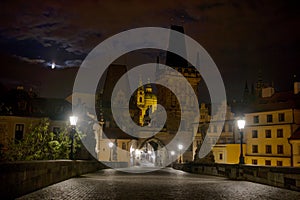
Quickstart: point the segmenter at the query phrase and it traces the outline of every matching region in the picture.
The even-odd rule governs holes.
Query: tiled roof
[[[289,139],[292,140],[300,140],[300,126],[292,135]]]

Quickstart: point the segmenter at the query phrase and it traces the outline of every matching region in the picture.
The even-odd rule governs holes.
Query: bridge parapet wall
[[[5,199],[11,199],[28,193],[39,189],[52,184],[83,174],[96,171],[100,169],[104,168],[102,164],[95,161],[90,161],[78,160],[74,161],[68,160],[51,160],[49,161],[29,161],[7,162],[0,163],[0,192],[1,196]]]
[[[238,180],[242,180],[260,183],[277,187],[285,188],[293,190],[300,191],[300,168],[287,167],[255,166],[251,165],[225,164],[218,164],[214,163],[210,164],[205,164],[187,163],[185,164],[177,164],[173,165],[174,168],[193,173],[203,174],[210,175],[226,177],[230,179]]]

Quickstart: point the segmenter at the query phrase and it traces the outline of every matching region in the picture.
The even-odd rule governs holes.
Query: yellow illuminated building
[[[157,97],[153,92],[151,84],[149,83],[144,87],[142,84],[141,80],[140,83],[140,87],[138,88],[137,95],[137,106],[140,110],[139,121],[139,123],[141,126],[148,125],[146,124],[150,122],[148,120],[147,122],[147,117],[157,109]]]
[[[240,144],[216,144],[212,149],[215,161],[215,163],[230,164],[235,164],[239,163],[240,149]],[[244,144],[243,144],[243,151],[244,153],[246,149],[246,145]]]
[[[300,110],[289,108],[291,109],[274,109],[270,111],[266,111],[256,112],[245,114],[246,126],[244,131],[246,139],[247,146],[246,151],[246,156],[245,160],[246,164],[260,165],[273,166],[293,166],[292,156],[291,151],[291,145],[288,140],[299,126],[300,122]]]

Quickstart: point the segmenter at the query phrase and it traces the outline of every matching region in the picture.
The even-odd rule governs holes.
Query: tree
[[[24,160],[44,160],[67,159],[69,158],[71,141],[69,127],[66,125],[59,133],[54,133],[49,131],[49,119],[42,119],[37,126],[31,126],[29,129],[29,133],[25,135],[23,139],[19,141],[12,141],[10,142],[6,151],[2,152],[4,159],[9,161]],[[80,132],[74,136],[74,153],[80,146]]]

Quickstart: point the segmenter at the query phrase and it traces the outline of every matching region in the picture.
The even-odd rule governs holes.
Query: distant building
[[[29,130],[29,127],[36,125],[40,122],[42,118],[48,118],[50,122],[50,131],[55,132],[59,132],[66,124],[69,120],[69,117],[71,113],[71,104],[66,101],[67,100],[62,99],[40,98],[33,94],[32,90],[27,91],[22,87],[17,87],[19,88],[8,91],[5,95],[3,93],[0,112],[0,143],[4,149],[7,147],[9,141],[14,140],[22,140]]]
[[[269,88],[264,88],[262,91],[262,97],[260,98],[253,104],[248,105],[248,110],[245,114],[246,126],[244,131],[246,142],[246,155],[245,160],[246,164],[273,166],[296,166],[298,161],[296,161],[297,159],[299,144],[295,133],[300,125],[300,95],[292,92],[281,92],[275,93],[273,89]],[[296,150],[292,154],[292,149]]]

